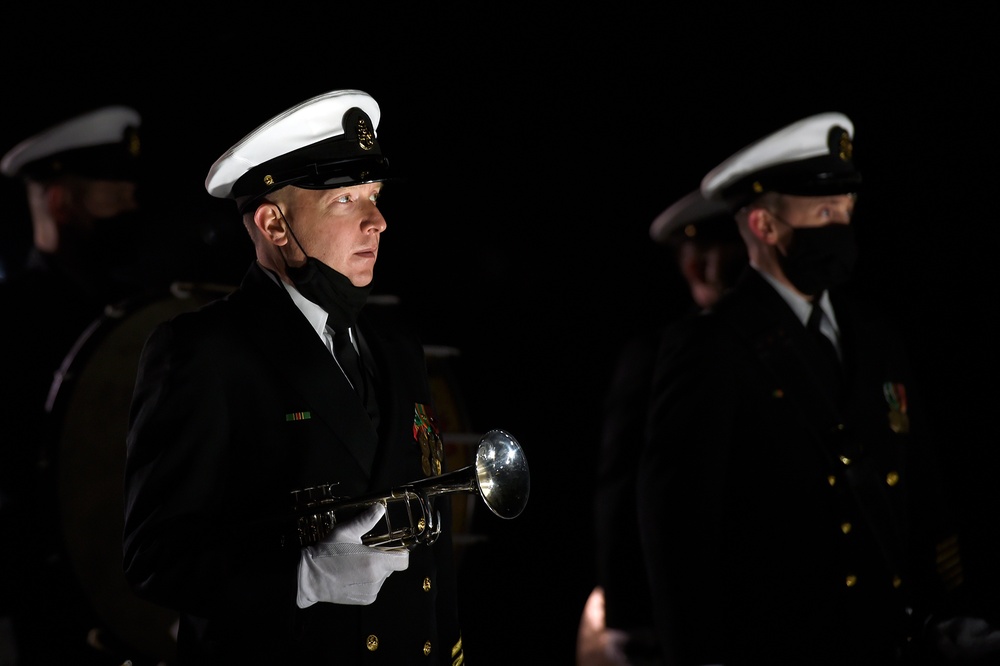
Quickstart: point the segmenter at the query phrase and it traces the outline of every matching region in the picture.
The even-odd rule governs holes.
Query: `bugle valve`
[[[474,464],[446,473],[410,482],[381,493],[351,498],[339,498],[331,495],[332,485],[293,492],[296,531],[300,545],[311,545],[328,535],[340,519],[340,514],[352,514],[357,510],[375,503],[386,505],[386,511],[378,526],[362,538],[362,543],[385,549],[411,549],[421,544],[432,544],[442,531],[438,515],[433,505],[433,498],[442,495],[463,492],[476,492],[492,513],[503,519],[513,519],[520,515],[526,505],[530,487],[530,476],[527,462],[519,442],[505,430],[495,429],[487,432],[479,441]]]

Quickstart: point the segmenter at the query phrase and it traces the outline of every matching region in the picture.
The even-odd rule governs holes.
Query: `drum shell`
[[[153,326],[183,312],[190,311],[233,290],[230,286],[177,282],[163,295],[140,299],[109,308],[83,332],[61,366],[50,391],[46,407],[54,422],[56,435],[53,447],[43,456],[54,484],[61,540],[73,576],[103,624],[95,640],[133,660],[142,657],[169,664],[175,657],[176,613],[135,597],[125,580],[122,565],[122,537],[124,524],[123,483],[128,416],[140,352]]]

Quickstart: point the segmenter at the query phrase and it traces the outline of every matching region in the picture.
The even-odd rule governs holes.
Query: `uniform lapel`
[[[284,289],[277,285],[255,263],[241,285],[242,295],[234,295],[234,301],[239,302],[244,299],[255,301],[255,308],[242,307],[238,310],[244,318],[244,330],[262,349],[269,350],[265,356],[273,359],[277,371],[301,397],[315,418],[321,419],[334,432],[333,440],[348,449],[366,473],[370,474],[378,442],[377,434],[358,396],[341,372],[330,352],[310,326]],[[272,352],[277,344],[296,355],[294,367]]]
[[[813,360],[807,356],[813,345],[800,321],[781,297],[755,270],[750,268],[736,289],[745,292],[755,292],[733,300],[720,312],[771,374],[787,396],[800,399],[804,411],[808,414],[810,422],[823,430],[836,425],[840,418],[834,395],[813,370]]]

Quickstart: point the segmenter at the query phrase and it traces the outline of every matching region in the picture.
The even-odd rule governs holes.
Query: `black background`
[[[466,653],[477,664],[516,662],[539,651],[571,664],[579,614],[594,580],[590,507],[601,406],[616,344],[683,293],[663,250],[649,241],[648,225],[662,209],[695,187],[710,168],[744,145],[806,115],[827,111],[845,112],[855,123],[855,158],[866,180],[855,220],[863,252],[857,278],[867,295],[899,319],[923,373],[941,461],[966,532],[968,578],[976,585],[999,588],[994,520],[1000,501],[993,478],[998,467],[996,313],[997,42],[991,17],[948,9],[906,14],[811,3],[798,14],[722,8],[639,10],[621,6],[567,11],[487,5],[447,11],[411,3],[404,9],[335,3],[249,8],[238,16],[178,12],[165,5],[117,10],[28,8],[18,22],[7,16],[3,44],[4,113],[0,126],[0,151],[70,114],[117,102],[140,109],[148,174],[144,203],[155,219],[148,250],[176,264],[177,278],[235,283],[245,270],[252,251],[232,204],[207,195],[203,181],[213,160],[260,123],[308,97],[337,88],[361,88],[381,103],[380,142],[406,180],[387,190],[383,205],[389,226],[382,242],[375,289],[401,298],[427,343],[460,349],[455,366],[474,432],[503,427],[520,439],[531,465],[532,495],[524,514],[512,522],[478,514],[476,528],[489,536],[463,558]],[[3,182],[2,253],[11,254],[27,240],[26,211],[17,183]]]

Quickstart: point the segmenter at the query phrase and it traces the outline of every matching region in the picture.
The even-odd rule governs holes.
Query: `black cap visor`
[[[290,185],[307,189],[330,189],[371,182],[388,180],[388,160],[382,155],[376,142],[370,150],[362,150],[356,141],[345,141],[343,137],[337,137],[301,149],[266,162],[248,171],[233,185],[232,196],[237,199],[251,197],[240,206],[241,213],[258,203],[269,193]]]
[[[861,175],[851,163],[829,156],[824,156],[796,162],[784,164],[747,175],[721,191],[721,197],[731,210],[736,211],[750,203],[765,191],[800,196],[821,196],[858,193],[861,186]]]

